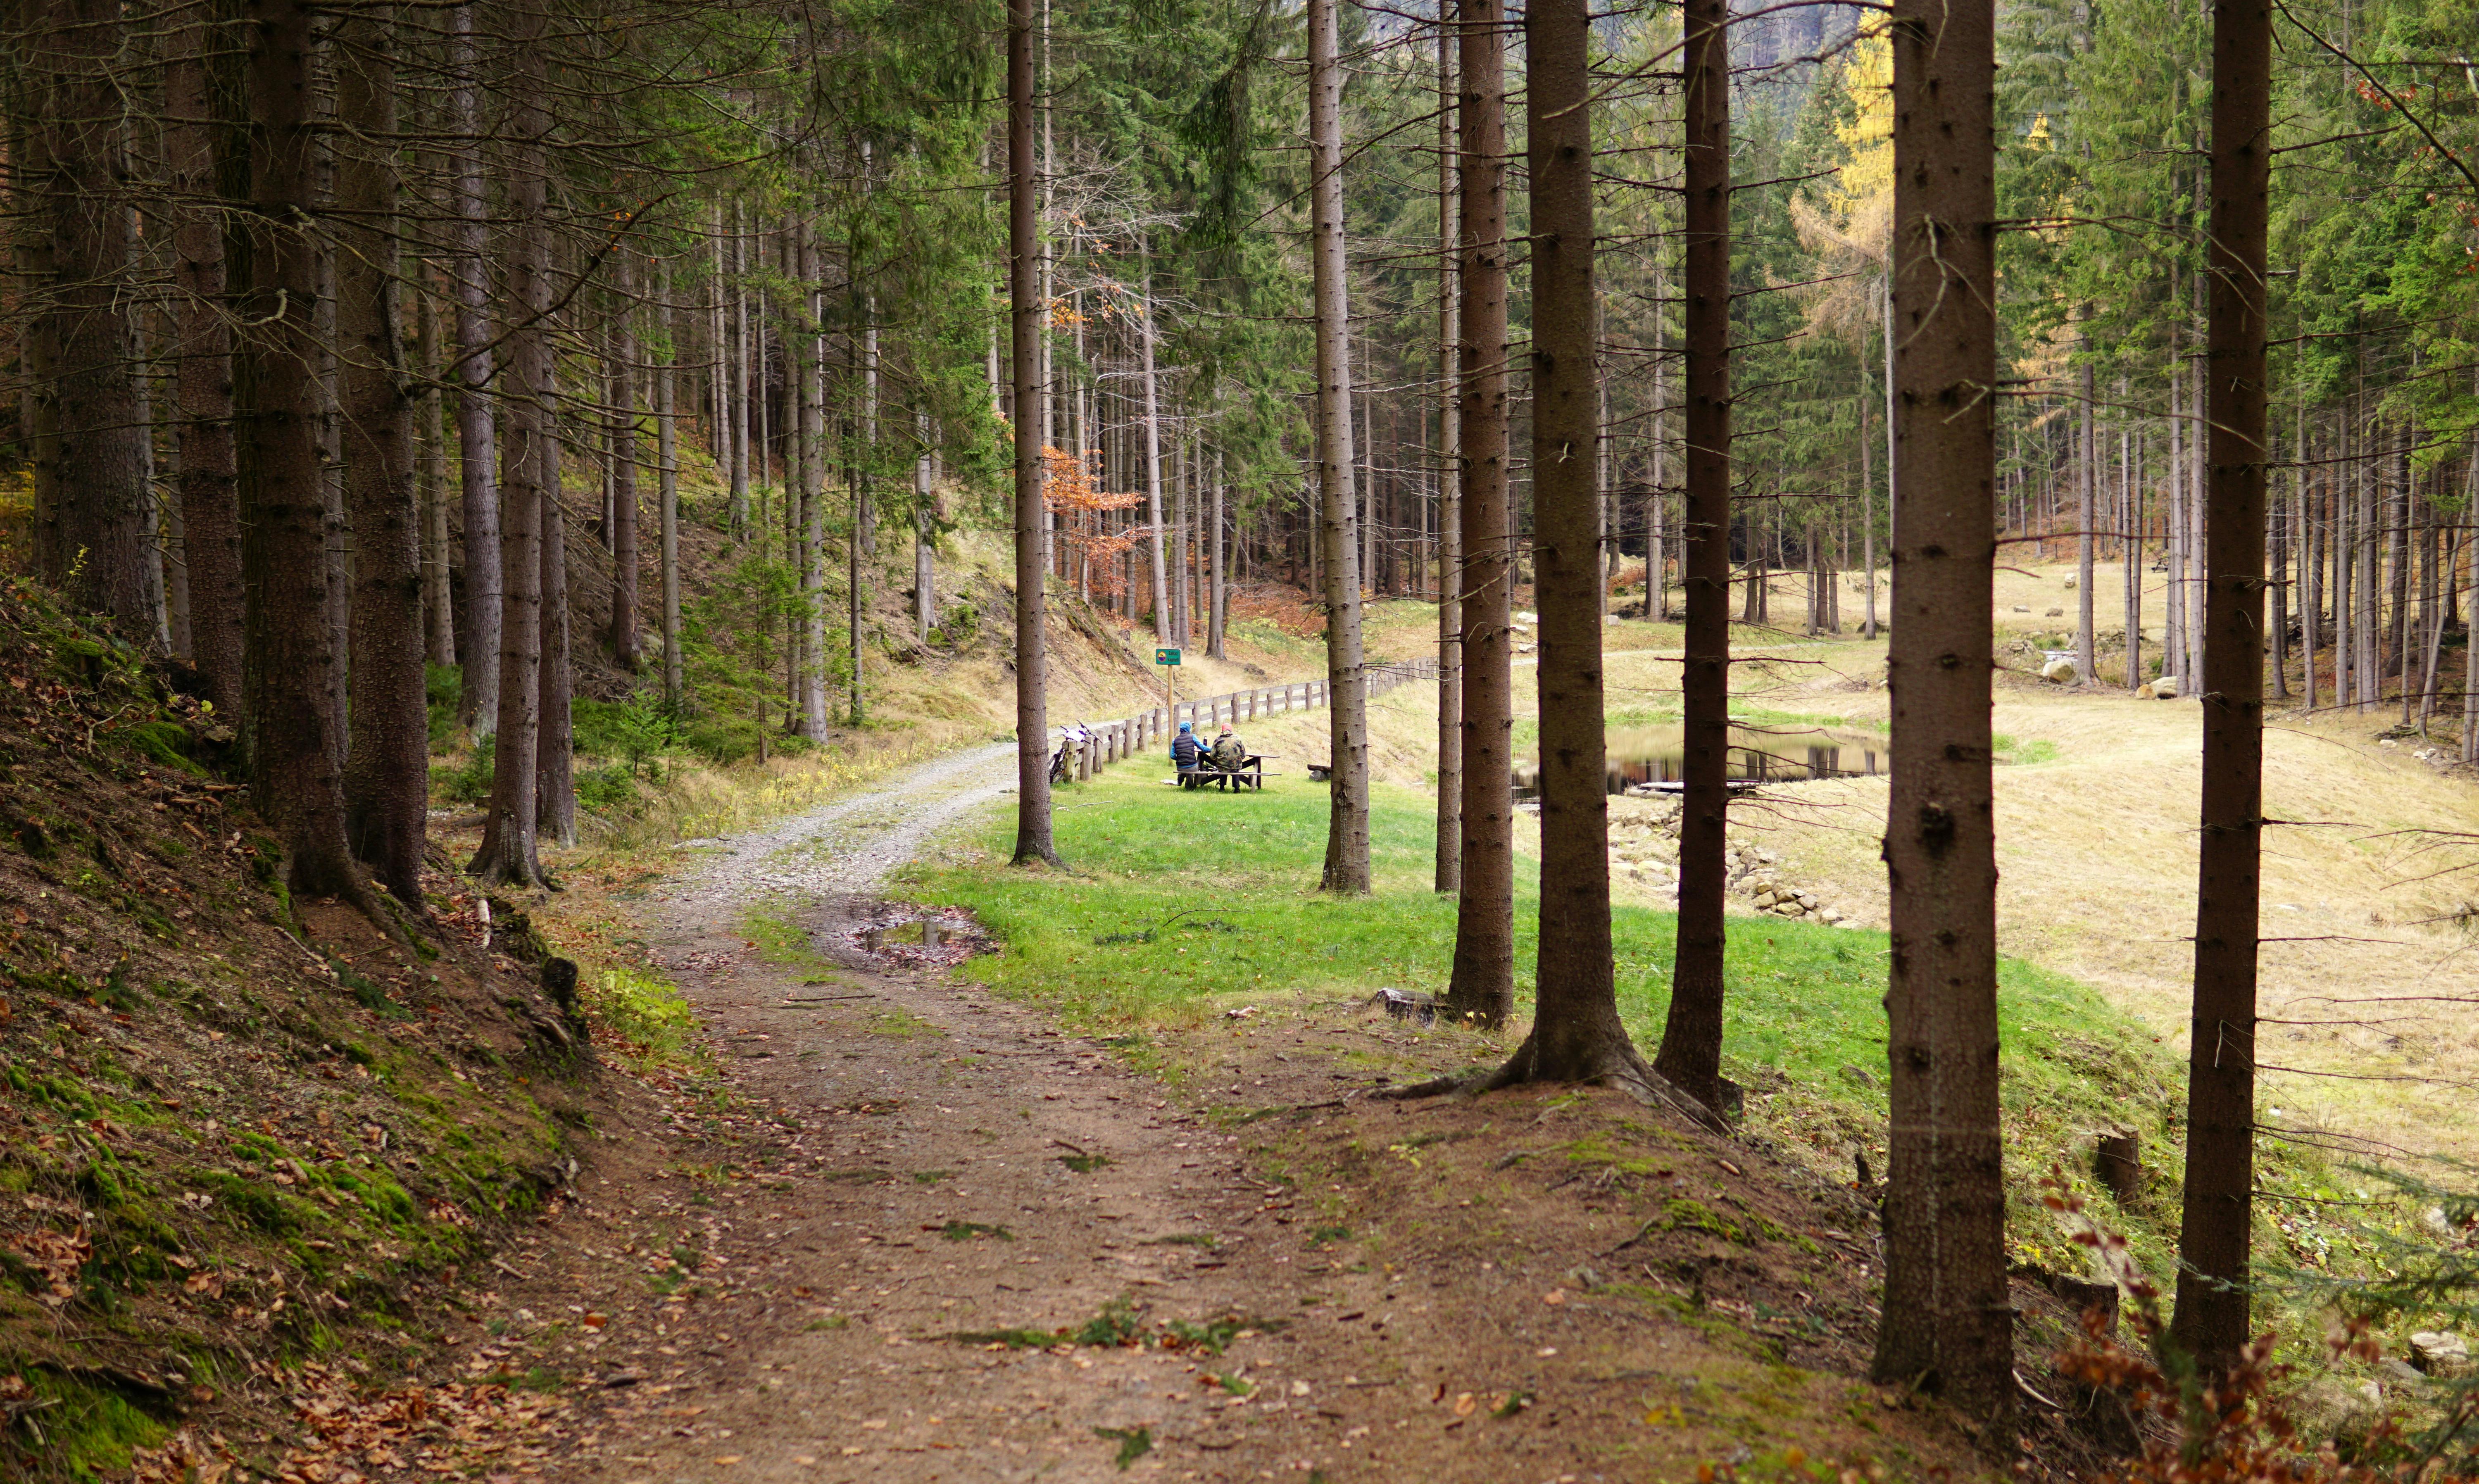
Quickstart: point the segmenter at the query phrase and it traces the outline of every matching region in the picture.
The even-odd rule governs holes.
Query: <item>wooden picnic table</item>
[[[1262,765],[1270,758],[1278,758],[1279,755],[1249,754],[1236,769],[1226,769],[1203,761],[1195,768],[1177,771],[1172,781],[1176,786],[1188,789],[1200,789],[1209,785],[1218,787],[1227,792],[1236,788],[1263,790],[1265,774]]]

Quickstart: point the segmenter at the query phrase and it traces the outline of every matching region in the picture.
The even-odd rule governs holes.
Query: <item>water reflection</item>
[[[1823,778],[1881,776],[1889,772],[1887,739],[1880,736],[1841,734],[1804,729],[1731,729],[1726,769],[1732,782],[1748,787]],[[1608,736],[1608,792],[1670,792],[1678,789],[1683,760],[1683,727],[1674,725],[1613,729]],[[1538,798],[1541,772],[1536,758],[1516,768],[1513,780],[1518,800]]]

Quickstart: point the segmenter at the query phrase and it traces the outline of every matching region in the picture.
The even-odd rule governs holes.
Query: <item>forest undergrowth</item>
[[[464,1302],[507,1231],[556,1211],[610,1093],[582,1056],[587,1022],[541,987],[538,942],[503,914],[494,952],[476,900],[443,871],[430,874],[432,928],[384,933],[353,909],[288,899],[275,873],[279,855],[223,774],[231,731],[107,627],[66,617],[28,587],[0,589],[0,808],[8,829],[0,849],[0,1472],[27,1479],[107,1477],[147,1449],[181,1451],[213,1473],[244,1462],[275,1471],[301,1366],[312,1361],[349,1375],[386,1374],[426,1352],[426,1319]],[[463,1399],[485,1410],[505,1406],[503,1391]]]

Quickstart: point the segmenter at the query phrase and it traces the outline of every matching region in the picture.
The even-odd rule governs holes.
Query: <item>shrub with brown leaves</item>
[[[2121,1343],[2098,1308],[2085,1313],[2083,1337],[2060,1358],[2059,1370],[2077,1382],[2122,1397],[2138,1421],[2139,1449],[2113,1476],[2127,1484],[2466,1484],[2472,1475],[2447,1462],[2441,1442],[2462,1433],[2469,1420],[2467,1395],[2455,1399],[2449,1427],[2425,1426],[2413,1433],[2399,1406],[2381,1406],[2366,1432],[2345,1450],[2338,1439],[2306,1437],[2287,1401],[2295,1368],[2274,1362],[2275,1335],[2260,1335],[2225,1372],[2204,1371],[2170,1343],[2158,1289],[2133,1263],[2123,1237],[2097,1224],[2061,1179],[2052,1179],[2044,1200],[2050,1209],[2082,1224],[2073,1241],[2095,1251],[2103,1268],[2124,1293],[2128,1325],[2142,1348]],[[2364,1319],[2338,1324],[2325,1341],[2331,1360],[2373,1361],[2379,1355]]]

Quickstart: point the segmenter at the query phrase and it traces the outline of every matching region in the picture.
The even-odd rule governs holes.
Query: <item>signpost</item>
[[[1164,667],[1165,700],[1164,730],[1176,733],[1177,723],[1173,683],[1177,668],[1182,665],[1182,650],[1174,647],[1157,647],[1155,664]]]

